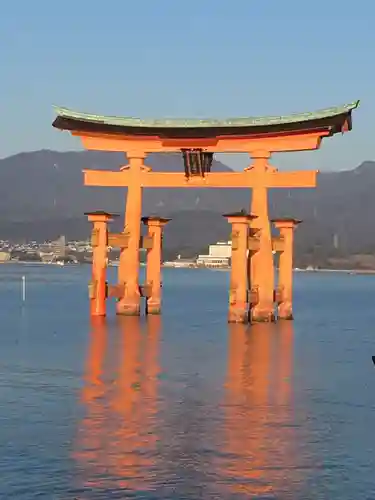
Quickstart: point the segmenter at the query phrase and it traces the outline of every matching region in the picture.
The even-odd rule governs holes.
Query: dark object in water
[[[372,360],[375,366],[375,356],[372,356]]]

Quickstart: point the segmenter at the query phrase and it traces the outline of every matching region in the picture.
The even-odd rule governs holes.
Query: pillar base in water
[[[285,316],[278,315],[278,320],[294,320],[293,314],[290,313],[289,315]]]
[[[90,316],[94,318],[104,318],[106,315],[106,311],[104,310],[97,311],[96,307],[92,306],[90,309]]]
[[[230,307],[228,314],[228,323],[240,323],[245,324],[249,323],[249,314],[247,308],[243,307]]]
[[[279,311],[277,314],[277,319],[280,319],[290,321],[294,320],[294,317],[292,311]]]
[[[149,300],[146,305],[146,311],[145,309],[146,315],[160,315],[161,313],[161,305],[160,301],[150,302]]]
[[[140,305],[138,300],[138,302],[134,302],[127,299],[122,299],[117,303],[116,308],[116,313],[117,315],[128,316],[140,316]]]
[[[282,305],[280,305],[278,309],[278,319],[281,320],[292,320],[294,319],[292,309],[291,307],[282,307]]]
[[[256,323],[266,323],[275,322],[275,315],[273,310],[265,309],[259,309],[255,307],[256,308],[252,309],[250,314],[251,318],[251,322]]]

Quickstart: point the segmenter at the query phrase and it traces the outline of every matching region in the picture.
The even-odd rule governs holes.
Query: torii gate
[[[97,211],[87,215],[94,225],[93,240],[93,277],[90,289],[92,315],[105,315],[105,299],[109,296],[117,297],[117,313],[124,315],[140,315],[141,296],[146,296],[146,313],[159,314],[161,305],[160,278],[162,228],[169,220],[156,217],[142,219],[148,227],[148,237],[141,238],[142,188],[225,188],[247,187],[252,190],[251,213],[226,214],[232,226],[232,263],[228,322],[274,321],[275,301],[278,305],[278,319],[292,319],[292,281],[293,229],[300,222],[293,219],[283,219],[272,221],[280,231],[279,238],[272,238],[268,210],[267,189],[272,188],[311,188],[316,186],[317,171],[280,172],[268,163],[272,153],[313,150],[320,147],[323,138],[351,130],[351,113],[359,105],[358,101],[350,104],[315,112],[276,117],[238,118],[224,120],[198,119],[150,120],[92,115],[71,111],[65,108],[56,108],[57,117],[53,123],[54,128],[70,131],[72,135],[80,137],[83,145],[86,149],[125,152],[129,163],[120,167],[119,171],[84,170],[84,182],[85,186],[127,187],[124,232],[117,234],[108,233],[107,225],[112,215]],[[220,152],[247,152],[254,161],[242,172],[211,172],[213,154]],[[185,172],[153,172],[144,162],[148,153],[177,151],[183,153]],[[107,287],[105,277],[107,245],[121,247],[121,252],[117,286]],[[139,249],[148,248],[146,285],[139,284]],[[281,252],[278,288],[274,289],[273,251]]]

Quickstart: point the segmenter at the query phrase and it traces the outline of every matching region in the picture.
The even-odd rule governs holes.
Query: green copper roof
[[[73,111],[66,108],[54,107],[58,117],[79,122],[93,123],[112,126],[154,128],[194,128],[231,127],[257,127],[290,124],[323,119],[333,117],[350,113],[354,109],[358,107],[360,101],[356,101],[342,106],[328,108],[313,112],[297,113],[289,115],[279,116],[252,117],[220,119],[188,119],[184,118],[168,119],[144,119],[128,117],[104,116]]]

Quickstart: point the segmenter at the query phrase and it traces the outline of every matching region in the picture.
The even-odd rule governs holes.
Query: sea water
[[[1,265],[0,274],[0,499],[113,499],[132,498],[155,499],[305,499],[350,500],[375,498],[375,368],[370,357],[375,353],[375,276],[309,273],[295,273],[295,321],[268,325],[228,326],[226,320],[229,273],[206,270],[163,269],[163,317],[116,319],[112,302],[106,322],[91,322],[88,313],[87,285],[90,271],[88,266]],[[24,302],[21,277],[25,275],[26,291]],[[116,270],[110,269],[112,282]]]

